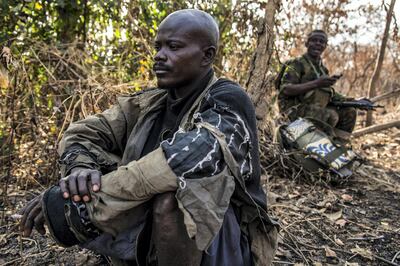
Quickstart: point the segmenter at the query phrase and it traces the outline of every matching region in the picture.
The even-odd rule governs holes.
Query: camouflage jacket
[[[315,80],[323,76],[329,75],[328,69],[323,65],[322,61],[316,62],[306,54],[305,54],[300,57],[290,60],[283,65],[283,71],[279,89],[279,106],[281,111],[284,112],[300,104],[313,104],[318,101],[322,105],[326,105],[334,97],[342,98],[342,96],[338,93],[336,93],[332,87],[313,90],[303,95],[295,96],[287,96],[281,92],[284,87],[290,84],[300,84]]]

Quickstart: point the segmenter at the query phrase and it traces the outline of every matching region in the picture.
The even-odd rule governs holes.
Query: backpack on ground
[[[317,172],[321,170],[328,170],[336,174],[340,177],[349,177],[352,173],[351,169],[354,162],[359,159],[356,153],[352,151],[352,149],[339,141],[335,140],[326,130],[323,130],[316,126],[317,123],[311,119],[299,118],[298,119],[288,124],[280,126],[277,133],[278,141],[284,149],[289,151],[293,154],[293,158],[302,165],[302,167],[311,172]]]

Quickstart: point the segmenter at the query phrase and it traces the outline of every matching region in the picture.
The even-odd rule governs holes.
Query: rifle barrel
[[[333,106],[344,107],[352,107],[362,109],[373,110],[377,108],[382,108],[385,106],[379,105],[375,105],[372,103],[363,102],[353,101],[346,101],[342,102],[338,101],[334,101],[331,103]]]

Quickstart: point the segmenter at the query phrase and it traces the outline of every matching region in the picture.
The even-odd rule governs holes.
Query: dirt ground
[[[398,218],[400,214],[399,202],[400,198],[399,190],[400,178],[399,171],[388,174],[380,169],[367,164],[359,170],[354,179],[343,185],[334,187],[321,185],[306,185],[283,179],[272,181],[270,185],[270,207],[275,216],[279,218],[282,225],[280,244],[276,258],[276,264],[291,265],[298,263],[314,265],[324,265],[328,264],[341,265],[399,265],[400,257],[396,259],[400,251],[400,223]],[[373,178],[370,173],[377,174]],[[391,186],[395,183],[397,187]]]
[[[367,160],[347,182],[336,184],[321,182],[310,183],[298,178],[282,178],[264,174],[265,187],[268,191],[269,210],[281,223],[279,246],[273,265],[400,265],[400,129],[394,128],[386,131],[364,136],[353,140],[354,149]],[[43,237],[36,233],[30,238],[22,238],[17,231],[17,221],[11,217],[24,203],[40,191],[22,191],[10,184],[8,191],[8,202],[3,202],[3,208],[0,227],[0,265],[109,265],[107,259],[76,247],[66,249],[56,245],[48,236]],[[400,115],[395,113],[380,119],[389,120]]]
[[[366,161],[347,182],[336,185],[330,183],[318,182],[312,184],[298,180],[269,177],[268,187],[269,195],[269,207],[272,212],[281,222],[280,244],[275,260],[275,265],[400,265],[400,129],[394,128],[360,137],[352,141],[354,148]],[[400,116],[398,112],[378,117],[378,123],[385,121],[391,121]]]

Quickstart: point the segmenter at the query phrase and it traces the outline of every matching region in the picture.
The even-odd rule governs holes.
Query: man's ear
[[[210,46],[203,48],[203,55],[202,66],[207,66],[212,64],[215,58],[216,54],[216,47],[214,46]]]

